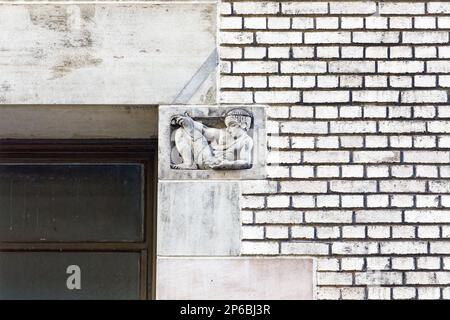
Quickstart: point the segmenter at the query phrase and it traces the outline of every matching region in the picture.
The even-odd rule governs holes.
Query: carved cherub
[[[253,139],[248,135],[248,131],[251,127],[252,123],[252,115],[244,109],[232,109],[225,114],[224,120],[226,128],[220,129],[208,127],[201,123],[192,119],[188,114],[172,116],[171,125],[177,127],[174,131],[175,146],[182,160],[181,164],[171,164],[172,168],[188,170],[199,169],[249,169],[252,165],[252,161]]]

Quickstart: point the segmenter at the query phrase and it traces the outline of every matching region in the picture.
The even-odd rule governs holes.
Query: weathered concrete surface
[[[159,105],[159,126],[158,163],[159,179],[164,180],[182,180],[187,179],[200,180],[217,179],[238,180],[243,179],[247,180],[262,179],[267,177],[266,163],[267,153],[266,109],[265,105],[230,105],[222,106],[212,105],[208,106],[192,105],[187,106],[179,105]],[[214,117],[221,118],[229,110],[236,108],[243,108],[251,112],[254,116],[254,120],[253,128],[249,131],[249,135],[253,138],[253,165],[251,169],[237,170],[182,170],[170,168],[170,157],[172,150],[170,119],[174,115],[187,113],[194,118],[205,118]]]
[[[123,139],[145,139],[157,137],[158,110],[156,106],[148,106],[144,107],[136,106],[32,106],[0,106],[0,139],[94,139],[98,138]]]
[[[186,255],[190,256],[201,255],[210,256],[239,255],[241,243],[240,206],[239,202],[240,194],[239,182],[219,182],[197,181],[193,182],[181,181],[159,182],[158,205],[157,238],[157,255],[162,256],[181,256]]]
[[[179,300],[188,299],[211,300],[217,299],[222,300],[248,300],[253,299],[257,300],[272,299],[276,300],[305,299],[313,299],[314,275],[313,259],[300,258],[278,258],[158,258],[157,265],[157,286],[156,291],[157,299],[174,299]]]
[[[153,4],[149,2],[136,3],[54,4],[0,4],[0,104],[149,104],[172,103],[214,51],[216,46],[216,5],[212,3]],[[216,76],[214,72],[195,77],[201,92],[189,92],[192,98],[184,103],[214,103],[216,99]],[[207,79],[202,83],[197,79]]]

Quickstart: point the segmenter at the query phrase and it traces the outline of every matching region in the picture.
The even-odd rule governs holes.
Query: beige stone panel
[[[150,2],[120,3],[111,2],[105,3],[71,3],[64,2],[56,4],[35,2],[24,4],[0,4],[0,104],[149,104],[172,103],[181,99],[182,103],[214,103],[216,98],[216,72],[214,54],[216,47],[216,3],[166,3],[154,4]]]
[[[259,300],[281,300],[314,299],[314,265],[312,259],[302,258],[253,258],[249,257],[231,258],[163,258],[159,257],[157,263],[157,284],[156,293],[158,299],[188,300],[192,299],[207,300],[248,300],[252,299]]]
[[[156,106],[50,106],[0,106],[0,139],[100,139],[104,138],[113,139],[141,139],[156,138],[158,133],[158,111]]]

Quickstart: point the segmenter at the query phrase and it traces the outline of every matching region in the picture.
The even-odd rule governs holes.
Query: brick
[[[415,17],[414,22],[414,27],[417,29],[435,29],[436,27],[436,17],[428,17],[418,16],[420,17]]]
[[[222,91],[220,94],[220,101],[223,103],[253,103],[253,96],[252,92],[246,92],[226,91]]]
[[[301,153],[299,152],[281,151],[277,151],[279,152],[270,152],[268,156],[268,162],[271,163],[300,163],[301,159]]]
[[[388,48],[386,47],[376,46],[374,47],[366,47],[365,50],[365,57],[368,58],[387,58],[388,56]]]
[[[336,242],[332,243],[332,254],[358,255],[377,254],[378,252],[378,244],[375,242],[364,242],[346,241],[341,242]]]
[[[370,226],[370,224],[367,228],[367,233],[369,238],[380,239],[386,238],[390,238],[391,235],[390,228],[389,226]]]
[[[361,239],[365,238],[366,234],[366,231],[365,226],[343,226],[342,229],[342,236],[343,238],[354,239]]]
[[[291,229],[291,237],[294,239],[313,239],[315,234],[314,227],[308,226],[292,226]]]
[[[446,61],[440,60],[438,61],[428,61],[427,64],[427,72],[432,73],[449,73],[450,71],[450,61]]]
[[[319,224],[326,223],[352,223],[352,211],[330,210],[325,211],[305,211],[305,222],[310,223],[321,223]]]
[[[268,84],[267,76],[245,76],[244,79],[244,87],[247,88],[266,88]]]
[[[318,47],[317,46],[316,51],[317,58],[339,58],[340,54],[339,51],[339,47]]]
[[[332,162],[337,163],[345,163],[349,162],[349,152],[345,151],[305,151],[303,154],[304,159],[302,160],[306,163],[328,163]]]
[[[395,208],[400,207],[402,208],[407,207],[413,207],[414,205],[414,197],[411,195],[402,195],[396,194],[391,196],[391,202],[390,206]]]
[[[249,32],[221,32],[220,35],[220,42],[223,44],[249,44],[253,43],[253,33]]]
[[[292,28],[295,29],[313,29],[314,27],[314,20],[313,18],[305,17],[293,17],[292,20]]]
[[[427,4],[427,8],[428,12],[433,14],[436,13],[445,14],[449,14],[450,12],[450,3],[446,2],[430,2],[428,3]]]
[[[278,63],[273,61],[237,61],[233,63],[233,73],[273,73],[278,71]]]
[[[421,300],[435,300],[440,299],[441,294],[440,292],[440,288],[432,287],[420,287],[416,290],[418,290],[418,299]]]
[[[256,42],[262,44],[301,44],[303,41],[303,37],[301,32],[256,32]]]
[[[316,83],[316,77],[314,76],[293,76],[293,87],[296,88],[311,88],[315,87]]]
[[[448,245],[448,241],[443,241],[437,242],[437,241],[435,242],[430,242],[430,253],[433,254],[448,254],[450,253],[450,249]]]
[[[258,226],[249,226],[245,225],[247,226],[242,226],[242,239],[249,240],[260,239],[264,239],[264,227]]]
[[[317,170],[316,168],[317,173],[317,177],[339,177],[339,171],[340,171],[338,166],[317,166]]]
[[[317,299],[322,300],[336,300],[340,299],[341,295],[341,290],[340,288],[332,287],[318,287],[316,290]]]
[[[399,100],[399,94],[401,94],[397,91],[381,90],[363,90],[361,91],[353,91],[352,94],[352,101],[357,102],[398,102]]]
[[[413,180],[387,180],[385,181],[380,181],[379,183],[380,191],[383,192],[398,192],[396,193],[405,192],[425,192],[426,186],[426,185],[425,181]]]
[[[394,287],[392,290],[392,298],[396,300],[402,300],[415,299],[416,295],[416,289],[411,287]]]
[[[330,133],[376,133],[376,121],[330,121]]]
[[[317,275],[317,284],[320,285],[350,285],[352,284],[352,280],[353,278],[352,273],[336,272],[318,272]]]
[[[322,257],[318,259],[317,260],[317,270],[320,271],[338,271],[339,269],[339,259],[334,258],[330,258]]]
[[[373,61],[355,61],[351,60],[353,61],[333,61],[329,63],[329,72],[334,73],[368,73],[375,72],[375,62]]]
[[[414,239],[415,237],[415,227],[413,226],[393,226],[392,229],[392,238],[397,239]]]
[[[380,14],[386,14],[393,15],[397,14],[400,15],[404,15],[405,13],[410,14],[424,14],[425,12],[425,4],[423,3],[414,3],[410,2],[406,3],[390,2],[384,3],[386,2],[380,2],[379,6],[379,10]]]
[[[450,192],[450,181],[446,180],[432,180],[430,181],[429,182],[429,188],[431,192],[440,193],[445,193]]]
[[[363,258],[342,258],[341,261],[341,269],[347,271],[359,271],[363,270],[365,263]]]
[[[413,31],[415,32],[407,31],[403,31],[402,34],[402,42],[405,43],[419,44],[432,43],[448,43],[449,37],[448,32],[436,31]]]
[[[378,207],[388,207],[389,203],[389,196],[387,195],[368,195],[366,196],[367,202],[367,207],[371,208]]]
[[[379,270],[389,270],[391,269],[390,265],[391,263],[390,262],[391,258],[387,257],[367,257],[366,260],[367,261],[366,265],[367,270],[372,270],[370,271]]]
[[[287,122],[281,122],[280,127],[282,133],[300,133],[305,134],[316,133],[320,134],[321,133],[328,133],[328,127],[327,122],[321,121],[305,121],[301,122],[293,121]]]
[[[221,29],[241,29],[242,27],[242,18],[240,17],[222,17],[220,20],[220,25]]]
[[[266,29],[267,27],[267,23],[266,18],[262,17],[247,17],[245,18],[244,19],[244,28],[247,29]]]
[[[391,120],[387,121],[379,121],[379,131],[383,133],[421,133],[426,131],[426,126],[425,122],[419,121],[398,121]]]
[[[418,257],[417,260],[417,267],[420,269],[431,270],[435,269],[434,270],[440,269],[441,263],[441,258],[439,257],[433,257],[427,256],[429,257]]]
[[[243,85],[243,81],[242,77],[236,76],[222,76],[220,80],[221,86],[223,88],[241,88]]]
[[[334,192],[347,193],[365,193],[376,192],[376,188],[377,184],[376,181],[369,181],[353,180],[355,181],[347,180],[332,180],[330,183],[330,190]]]
[[[403,152],[404,158],[404,162],[407,163],[448,163],[450,158],[450,153],[445,151],[405,151]]]
[[[305,2],[301,1],[303,2],[283,2],[282,5],[282,13],[287,14],[301,15],[302,14],[324,14],[328,13],[328,5],[327,3],[315,2]]]
[[[315,141],[314,137],[307,137],[301,136],[297,136],[295,137],[291,137],[291,140],[292,148],[299,149],[313,149],[315,146]]]
[[[300,95],[298,91],[257,91],[259,92],[255,92],[255,102],[258,103],[296,103],[300,101]]]
[[[303,92],[303,102],[308,103],[320,103],[335,102],[333,103],[342,102],[349,102],[350,96],[349,92],[347,91],[307,91]]]
[[[265,206],[265,198],[260,196],[243,196],[241,199],[241,207],[244,208],[249,208],[253,209],[264,208]]]
[[[427,253],[427,243],[419,241],[393,241],[389,242],[381,242],[380,245],[381,254],[420,254]]]
[[[353,154],[353,159],[354,163],[385,163],[400,162],[400,151],[354,151]]]
[[[319,239],[335,239],[340,237],[340,228],[338,227],[317,227],[316,230],[316,237]]]
[[[292,254],[313,255],[327,255],[329,251],[329,245],[325,243],[299,242],[282,242],[281,245],[281,254]]]
[[[296,211],[281,210],[277,211],[272,210],[268,211],[261,211],[255,212],[255,224],[293,224],[303,223],[303,217],[302,212]]]
[[[314,167],[312,166],[294,166],[296,167],[292,167],[292,174],[291,174],[293,178],[309,178],[314,177]]]
[[[278,188],[278,183],[275,181],[253,180],[246,180],[248,181],[243,180],[242,182],[241,180],[241,190],[243,194],[259,194],[276,193]]]
[[[370,287],[369,285],[368,290],[367,298],[370,300],[387,300],[391,299],[391,289],[387,287]]]
[[[271,58],[289,58],[290,52],[290,48],[288,47],[278,47],[270,46],[268,49],[268,57]]]
[[[220,50],[220,58],[223,59],[241,59],[242,57],[242,50],[241,48],[227,47],[221,47]]]
[[[269,87],[274,88],[289,88],[291,83],[291,77],[289,76],[269,76]]]
[[[386,43],[398,43],[400,38],[400,33],[398,32],[386,31],[388,32],[380,31],[374,31],[372,32],[353,32],[353,43],[381,43],[379,44]]]
[[[330,2],[330,13],[333,14],[372,14],[376,12],[376,6],[375,2],[371,1],[340,1],[338,2]]]
[[[351,41],[351,33],[349,32],[336,32],[329,31],[325,32],[305,32],[304,35],[304,43],[309,44],[320,44],[339,43],[343,43],[343,44],[352,42]]]
[[[247,59],[262,59],[266,57],[266,48],[258,47],[248,47],[244,48],[244,58]]]
[[[326,181],[313,181],[307,180],[309,181],[280,181],[280,192],[285,193],[326,193],[327,189],[327,185]]]
[[[266,238],[271,239],[287,239],[289,236],[289,231],[288,227],[280,226],[266,226]]]
[[[390,58],[410,58],[413,56],[413,52],[412,47],[398,46],[392,46],[394,47],[390,47]],[[403,71],[402,67],[401,69],[398,70],[403,72]]]
[[[327,70],[326,62],[322,61],[282,61],[281,64],[281,72],[284,73],[325,73]]]
[[[262,242],[250,241],[242,241],[241,252],[243,254],[256,254],[271,255],[275,255],[279,253],[279,246],[277,242],[271,241],[272,242],[266,241]]]
[[[395,270],[410,270],[415,268],[414,258],[410,257],[393,257],[392,260],[392,269]]]
[[[356,210],[355,213],[355,218],[357,223],[397,223],[402,222],[402,211],[392,210],[379,211],[377,210]]]
[[[447,92],[442,90],[414,90],[412,91],[405,91],[401,92],[401,103],[432,103],[447,102]]]
[[[388,18],[384,17],[381,17],[371,16],[366,18],[365,19],[365,25],[366,29],[387,29],[388,27]]]
[[[424,63],[420,61],[378,61],[378,72],[383,73],[418,73],[424,71]]]
[[[317,17],[316,20],[316,29],[338,29],[339,25],[339,18],[337,17]]]
[[[413,284],[430,285],[428,284],[435,285],[446,285],[450,284],[450,272],[429,272],[425,271],[423,272],[406,272],[406,284]]]
[[[291,19],[288,17],[269,17],[268,20],[268,28],[271,29],[289,29],[291,24]]]
[[[360,29],[364,28],[364,18],[360,17],[341,17],[341,28],[344,29]]]
[[[397,17],[393,16],[395,17],[389,17],[389,27],[392,29],[408,29],[412,28],[412,17]]]
[[[364,49],[363,47],[353,46],[347,46],[345,47],[341,47],[341,57],[344,58],[363,58],[364,56]]]
[[[341,290],[341,296],[343,300],[361,300],[365,298],[365,288],[361,287],[343,287]]]
[[[279,6],[277,2],[235,2],[237,3],[233,3],[233,5],[234,13],[239,14],[277,14],[279,11]]]
[[[292,53],[294,58],[313,58],[314,56],[314,48],[312,47],[293,47],[292,49]],[[325,66],[326,68],[326,63]]]

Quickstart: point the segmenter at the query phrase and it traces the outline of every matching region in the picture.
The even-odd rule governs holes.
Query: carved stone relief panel
[[[159,169],[160,179],[260,179],[265,177],[266,139],[266,133],[265,129],[266,117],[264,106],[257,106],[237,105],[235,106],[160,106],[159,123]]]

